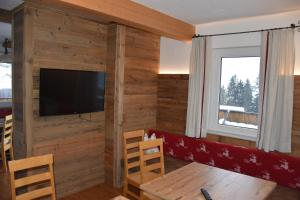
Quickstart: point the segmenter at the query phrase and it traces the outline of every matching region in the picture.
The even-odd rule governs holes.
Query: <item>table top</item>
[[[198,163],[194,162],[161,177],[141,185],[142,190],[154,196],[164,200],[205,200],[200,190],[202,188],[206,188],[213,200],[239,200],[243,199],[254,200],[262,200],[269,196],[269,195],[275,188],[277,184],[273,182],[245,175]]]
[[[113,200],[129,200],[129,199],[125,197],[120,195],[121,196],[118,196],[112,199]]]

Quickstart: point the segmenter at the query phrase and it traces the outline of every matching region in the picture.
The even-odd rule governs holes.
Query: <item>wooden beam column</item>
[[[106,128],[105,152],[105,175],[106,173],[105,181],[110,184],[116,187],[121,187],[123,178],[122,175],[122,150],[123,118],[123,110],[124,82],[125,50],[125,37],[126,27],[121,25],[113,24],[109,25],[108,32],[108,42],[107,73],[106,96],[106,123],[105,130]]]
[[[14,50],[13,69],[12,75],[13,77],[13,104],[14,126],[14,151],[16,159],[21,159],[27,157],[32,156],[32,123],[33,119],[32,102],[32,86],[33,82],[32,77],[33,44],[33,36],[32,32],[33,22],[33,10],[25,6],[23,6],[14,11],[12,23],[13,25],[13,46]]]
[[[40,4],[45,4],[54,5],[61,8],[68,9],[72,9],[83,17],[88,18],[95,20],[102,20],[104,19],[109,22],[114,22],[119,24],[123,24],[127,26],[157,34],[158,35],[164,36],[179,40],[186,41],[190,41],[195,33],[195,26],[191,24],[182,21],[150,8],[130,0],[86,0],[26,0],[28,1],[37,2]]]

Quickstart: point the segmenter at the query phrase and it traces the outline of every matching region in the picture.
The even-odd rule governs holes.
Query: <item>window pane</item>
[[[0,63],[0,99],[8,99],[12,98],[12,65],[7,63]]]
[[[222,58],[221,68],[221,83],[220,87],[219,110],[219,118],[218,124],[253,129],[257,129],[258,111],[259,87],[259,77],[260,61],[260,57],[239,57],[235,58]]]

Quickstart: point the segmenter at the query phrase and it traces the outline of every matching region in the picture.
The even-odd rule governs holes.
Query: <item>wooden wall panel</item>
[[[14,128],[14,133],[13,137],[14,141],[14,148],[19,150],[15,152],[15,158],[20,159],[26,157],[27,153],[27,147],[25,131],[24,116],[23,96],[24,92],[24,80],[23,76],[24,72],[24,63],[23,59],[24,53],[24,38],[23,38],[25,18],[24,15],[24,10],[20,10],[14,13],[13,28],[14,32],[13,37],[13,41],[14,54],[12,79],[13,81],[13,106]]]
[[[157,130],[168,131],[174,133],[180,134],[184,134],[186,117],[186,108],[183,108],[187,105],[186,103],[188,96],[188,81],[186,76],[182,75],[158,75],[158,96],[157,119]],[[300,156],[300,76],[295,76],[294,93],[294,108],[293,117],[292,140],[292,155]],[[244,146],[249,147],[254,147],[256,146],[255,142],[233,138],[215,135],[209,133],[207,139],[211,141],[216,141],[231,144]]]
[[[159,66],[160,46],[160,36],[120,25],[106,25],[80,18],[56,9],[29,3],[25,3],[23,8],[25,15],[26,31],[20,28],[28,49],[24,50],[24,56],[18,55],[19,59],[25,63],[26,69],[22,66],[20,73],[22,77],[26,77],[22,88],[17,88],[15,93],[22,92],[25,87],[26,95],[20,95],[20,108],[25,110],[18,113],[26,113],[27,122],[21,121],[21,125],[25,126],[24,133],[26,140],[30,140],[30,145],[26,144],[27,156],[32,156],[50,153],[54,153],[56,186],[58,198],[67,195],[103,182],[104,178],[116,186],[121,186],[122,180],[121,158],[122,154],[122,135],[123,131],[152,128],[156,128],[157,90],[157,75]],[[39,117],[39,76],[41,68],[98,71],[107,71],[107,76],[105,112],[99,112],[90,114],[44,117]],[[13,104],[18,107],[17,101]]]
[[[106,116],[105,143],[106,141],[105,150],[105,170],[106,174],[105,179],[106,183],[113,185],[117,187],[121,187],[123,182],[122,176],[123,172],[121,166],[122,162],[121,158],[123,153],[122,143],[123,123],[123,104],[124,82],[124,72],[125,44],[125,35],[126,27],[121,25],[113,24],[108,26],[108,35],[107,58],[107,69],[106,102]]]
[[[300,76],[298,75],[296,76],[294,76],[294,103],[293,120],[292,139],[292,154],[298,156],[300,156]]]
[[[27,111],[26,136],[32,136],[32,146],[26,146],[31,149],[32,156],[50,153],[54,154],[55,179],[56,183],[57,196],[61,197],[104,182],[105,171],[104,166],[105,126],[105,112],[98,112],[89,114],[61,116],[43,117],[39,117],[39,74],[41,68],[98,71],[106,71],[107,33],[107,25],[105,25],[75,17],[66,13],[59,12],[52,9],[47,9],[32,5],[25,5],[25,9],[27,25],[28,30],[24,32],[24,37],[28,42],[32,42],[31,49],[27,49],[25,58],[26,69],[23,73],[27,78],[24,87],[30,91],[26,98],[23,99],[24,107]]]
[[[147,32],[126,27],[125,46],[125,57],[124,92],[124,131],[129,131],[141,129],[155,128],[156,126],[157,89],[157,77],[159,65],[160,51],[160,37],[156,35]]]
[[[172,75],[160,74],[158,80],[158,94],[157,117],[157,130],[163,130],[174,133],[178,134],[182,134],[185,132],[186,122],[187,105],[188,85],[188,75]]]

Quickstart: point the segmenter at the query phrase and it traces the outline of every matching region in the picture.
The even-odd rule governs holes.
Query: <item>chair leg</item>
[[[148,198],[145,198],[144,191],[141,190],[140,193],[140,200],[146,200]]]
[[[123,195],[127,197],[128,191],[128,185],[127,181],[124,182],[123,191]]]
[[[144,200],[144,194],[142,190],[140,190],[140,196],[139,200]]]
[[[10,150],[10,156],[11,160],[14,160],[14,154],[13,147],[11,147]]]
[[[1,153],[2,160],[3,170],[6,171],[7,171],[7,167],[6,154],[4,150],[2,150]]]

